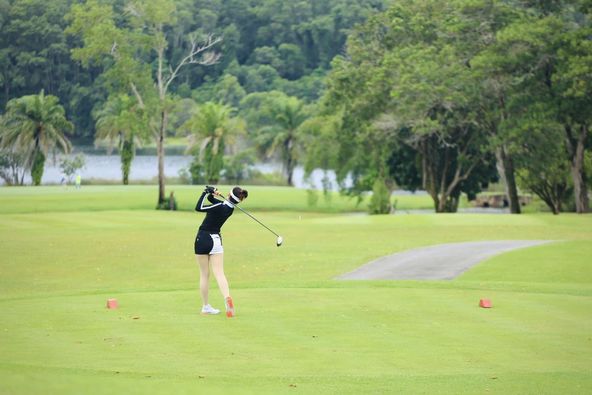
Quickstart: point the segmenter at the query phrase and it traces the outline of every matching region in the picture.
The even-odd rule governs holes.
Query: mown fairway
[[[198,271],[193,254],[193,239],[203,215],[191,211],[200,189],[196,187],[173,187],[183,212],[152,211],[157,187],[92,187],[79,190],[56,188],[0,188],[0,394],[275,393],[359,393],[493,394],[590,393],[592,389],[592,215],[415,215],[371,216],[345,213],[355,208],[355,203],[334,196],[329,207],[320,195],[317,209],[326,213],[308,209],[306,192],[280,188],[253,188],[245,207],[283,236],[286,244],[277,249],[274,236],[238,211],[223,228],[226,269],[238,310],[236,319],[199,315]],[[551,239],[557,243],[508,253],[491,259],[451,282],[339,282],[331,278],[381,256],[410,248],[447,242],[500,239]],[[213,279],[210,300],[216,308],[223,304]],[[480,297],[491,298],[495,308],[487,310],[476,307]],[[119,300],[119,310],[106,310],[105,301],[113,296]],[[430,206],[420,197],[407,203],[410,208]]]

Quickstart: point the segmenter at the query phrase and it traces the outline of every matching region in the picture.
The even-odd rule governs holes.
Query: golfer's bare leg
[[[208,305],[209,277],[209,255],[196,255],[197,259],[200,269],[200,291],[203,303],[203,305]]]
[[[212,268],[212,270],[218,284],[220,291],[225,299],[230,296],[228,282],[224,273],[223,260],[223,254],[211,254],[210,257],[210,261]]]

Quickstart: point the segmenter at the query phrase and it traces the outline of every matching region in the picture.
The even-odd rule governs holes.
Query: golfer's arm
[[[204,191],[198,200],[198,201],[196,205],[195,210],[201,212],[206,212],[211,209],[221,204],[217,200],[217,204],[207,205],[209,206],[204,206],[204,200],[206,195],[208,195],[209,199],[207,200],[213,201],[209,198],[212,197]]]
[[[206,195],[206,191],[205,193],[204,191],[198,200],[195,209],[197,211],[204,211],[203,207],[202,209],[204,199]]]
[[[212,203],[212,204],[216,204],[221,202],[220,201],[214,198],[215,197],[211,194],[207,194],[208,201]]]

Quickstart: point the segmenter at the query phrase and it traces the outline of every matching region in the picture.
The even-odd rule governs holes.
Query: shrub
[[[390,192],[386,186],[384,180],[380,178],[377,178],[374,183],[373,188],[373,193],[369,205],[369,210],[370,214],[386,214],[390,213],[391,209],[390,198]]]

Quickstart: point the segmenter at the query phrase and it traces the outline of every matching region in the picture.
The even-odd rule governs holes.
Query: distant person
[[[230,295],[228,282],[224,273],[222,240],[220,232],[222,226],[232,214],[236,205],[248,197],[248,192],[238,187],[234,187],[228,195],[228,199],[223,202],[214,198],[214,196],[224,197],[214,188],[208,185],[196,203],[196,211],[207,213],[198,231],[194,245],[194,250],[200,269],[200,290],[203,304],[201,314],[217,314],[221,311],[212,307],[208,302],[209,280],[209,273],[210,265],[225,301],[226,314],[229,318],[235,316],[233,300]],[[204,205],[206,195],[211,205]]]
[[[81,177],[80,173],[78,173],[75,179],[75,185],[76,189],[80,189],[81,185]]]

